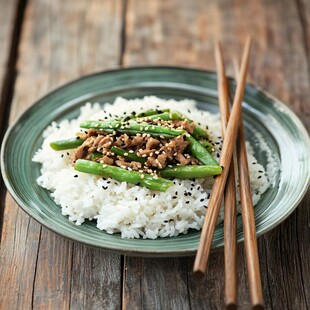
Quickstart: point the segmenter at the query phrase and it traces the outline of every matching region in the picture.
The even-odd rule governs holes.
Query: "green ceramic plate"
[[[199,108],[203,110],[217,111],[217,96],[216,75],[212,72],[182,68],[164,67],[146,67],[104,72],[84,77],[57,89],[42,98],[29,108],[9,129],[2,144],[1,157],[2,174],[7,187],[19,205],[30,215],[43,225],[61,235],[82,243],[110,251],[132,255],[151,256],[180,256],[193,255],[196,251],[201,233],[193,230],[186,235],[170,238],[160,238],[156,240],[130,239],[121,239],[119,234],[111,235],[97,229],[94,223],[88,222],[78,227],[62,215],[59,207],[55,204],[47,191],[37,185],[36,180],[40,173],[40,165],[31,161],[36,150],[41,146],[43,130],[53,121],[76,117],[79,112],[79,107],[87,102],[113,102],[117,96],[132,98],[154,95],[165,98],[183,99],[188,98],[196,100]],[[261,135],[272,152],[272,157],[276,164],[268,169],[273,169],[274,185],[263,196],[255,209],[256,222],[258,235],[270,230],[286,218],[297,206],[307,189],[309,182],[310,168],[310,158],[309,154],[310,144],[308,134],[299,120],[284,104],[252,85],[247,85],[243,108],[247,139],[251,141],[259,161],[267,168],[267,153],[262,150],[257,142],[257,133]],[[213,249],[223,246],[223,228],[220,224],[216,230],[213,242]],[[243,240],[241,220],[238,216],[238,242]]]

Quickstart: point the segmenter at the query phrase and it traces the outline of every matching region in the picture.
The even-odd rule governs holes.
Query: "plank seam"
[[[38,241],[37,253],[35,262],[34,275],[32,287],[31,305],[31,309],[35,308],[34,307],[35,288],[36,284],[36,278],[38,266],[38,261],[40,249],[41,238],[42,230],[42,226],[40,226],[40,230],[39,234]]]
[[[297,247],[298,251],[297,253],[300,264],[299,263],[301,280],[303,294],[305,303],[307,309],[309,309],[309,307],[307,301],[307,297],[305,291],[306,293],[304,282],[305,282],[304,279],[302,269],[302,258],[300,252],[301,251],[299,239],[298,234],[298,218],[296,214],[296,233]]]
[[[127,22],[127,0],[122,0],[122,8],[121,19],[122,23],[121,30],[120,38],[121,42],[120,43],[120,53],[119,66],[123,67],[124,65],[124,59],[126,47],[126,40]]]
[[[24,18],[24,14],[27,4],[27,0],[18,0],[13,20],[13,26],[11,34],[11,38],[8,57],[5,70],[0,100],[0,141],[2,141],[6,130],[8,126],[9,117],[11,109],[17,73],[17,69],[18,51],[22,29],[23,22]],[[6,191],[2,177],[0,175],[0,191],[1,201],[0,201],[2,208],[0,208],[0,244],[2,234],[5,199],[5,195]]]
[[[268,257],[267,252],[268,252],[266,243],[266,239],[262,239],[264,248],[265,248],[265,252],[266,266],[267,271],[266,274],[267,282],[268,292],[270,300],[270,305],[272,310],[274,309],[272,297],[270,285],[269,271],[268,264]]]
[[[307,35],[309,28],[307,21],[306,14],[306,8],[305,8],[303,3],[302,0],[295,0],[296,2],[297,11],[302,30],[303,41],[303,45],[305,50],[306,56],[307,66],[308,76],[310,76],[310,64],[309,60],[310,48],[310,44],[307,39]]]
[[[125,309],[124,304],[124,288],[125,282],[124,284],[124,279],[126,279],[125,274],[124,274],[126,270],[125,267],[126,260],[124,255],[121,255],[120,262],[120,309]]]
[[[192,303],[190,293],[190,288],[189,286],[191,270],[191,268],[193,267],[189,266],[189,261],[192,261],[188,259],[187,260],[187,271],[186,275],[187,275],[186,281],[187,281],[186,285],[188,297],[189,306],[189,310],[192,310]]]

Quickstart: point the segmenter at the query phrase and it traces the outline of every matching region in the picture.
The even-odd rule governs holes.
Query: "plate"
[[[133,239],[121,239],[119,234],[111,235],[97,229],[94,223],[89,221],[80,226],[76,226],[61,214],[60,207],[55,204],[48,191],[38,186],[36,180],[40,173],[40,165],[31,161],[34,154],[43,142],[42,134],[45,128],[53,121],[57,122],[65,118],[76,118],[79,113],[79,107],[87,102],[113,102],[117,96],[121,96],[127,99],[153,95],[164,98],[182,99],[187,98],[196,100],[198,107],[203,110],[218,111],[216,74],[212,72],[185,68],[165,67],[142,67],[108,71],[87,76],[69,83],[51,92],[39,100],[23,113],[8,130],[3,141],[1,153],[2,173],[6,186],[18,204],[31,216],[43,225],[61,235],[88,245],[123,254],[141,256],[181,256],[194,255],[198,247],[200,231],[192,231],[187,234],[176,237],[160,238],[155,240]],[[257,159],[267,168],[268,156],[272,156],[276,165],[267,169],[273,169],[273,186],[266,191],[255,208],[257,234],[261,235],[274,227],[290,215],[297,206],[308,188],[310,171],[310,158],[309,154],[310,144],[308,134],[299,119],[282,103],[254,85],[247,85],[243,105],[244,121],[247,138],[253,146]],[[212,246],[213,249],[223,246],[223,228],[220,224],[216,229]],[[257,134],[262,136],[267,146],[272,152],[268,155],[257,143]],[[239,242],[243,240],[242,221],[240,215],[237,220],[237,237]]]

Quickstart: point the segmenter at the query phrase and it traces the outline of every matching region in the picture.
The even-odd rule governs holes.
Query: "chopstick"
[[[223,142],[222,153],[220,159],[220,165],[224,167],[221,175],[217,176],[213,185],[209,202],[208,210],[206,214],[199,244],[194,264],[193,272],[197,275],[202,275],[205,273],[207,262],[210,252],[212,242],[223,196],[225,186],[229,170],[228,168],[231,161],[235,143],[236,142],[237,132],[240,123],[241,105],[245,87],[247,70],[248,70],[250,49],[251,47],[251,40],[249,37],[246,42],[243,54],[241,68],[238,80],[237,88],[231,113],[227,127],[225,138]]]
[[[236,208],[236,191],[234,165],[234,154],[230,165],[224,193],[224,247],[225,269],[225,303],[227,309],[237,309],[237,255],[236,220],[237,215]],[[222,132],[223,139],[225,138],[226,128],[229,118],[229,88],[227,78],[225,72],[225,67],[220,43],[218,41],[215,51],[215,55],[218,79],[219,106],[221,118]]]
[[[251,304],[252,304],[253,309],[264,309],[263,293],[262,290],[257,243],[255,220],[252,198],[248,164],[244,130],[242,115],[240,117],[240,125],[238,130],[237,149],[237,158],[239,179],[240,195],[241,206],[245,249],[249,283]],[[238,72],[236,72],[236,80],[237,78]],[[237,71],[236,66],[235,67],[235,71]]]

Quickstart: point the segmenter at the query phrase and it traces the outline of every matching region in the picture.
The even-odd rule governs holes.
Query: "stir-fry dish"
[[[213,146],[208,139],[208,131],[178,112],[166,109],[162,110],[148,110],[139,114],[134,112],[129,116],[122,119],[108,120],[86,120],[79,125],[83,130],[70,139],[60,140],[51,142],[50,146],[57,151],[76,148],[72,158],[75,170],[88,173],[112,178],[119,181],[124,181],[131,184],[140,185],[153,190],[166,191],[172,184],[171,179],[189,179],[204,178],[220,174],[222,169],[212,155]]]

